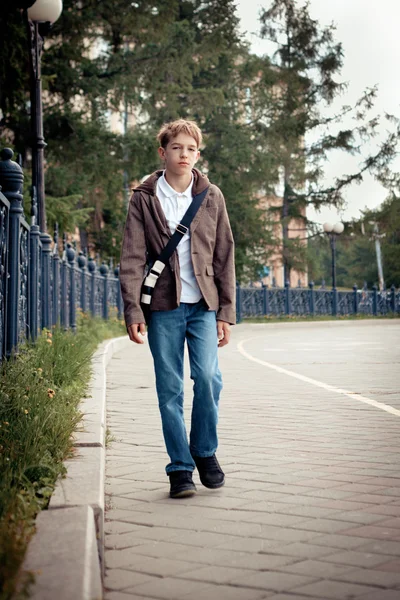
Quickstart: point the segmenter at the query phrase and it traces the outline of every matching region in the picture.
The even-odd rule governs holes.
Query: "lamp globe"
[[[62,0],[37,0],[28,10],[28,16],[29,20],[37,22],[48,22],[53,23],[60,17],[63,7]]]
[[[343,233],[344,229],[344,225],[342,222],[338,222],[334,225],[333,230],[334,233],[339,235],[339,234]]]
[[[330,233],[332,232],[334,227],[332,223],[329,222],[325,222],[323,226],[323,227],[325,233]]]

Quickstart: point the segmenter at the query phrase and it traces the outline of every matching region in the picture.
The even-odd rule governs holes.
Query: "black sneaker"
[[[177,498],[188,497],[196,494],[196,488],[194,483],[192,479],[192,472],[184,470],[177,470],[169,473],[170,483],[170,498]]]
[[[200,457],[192,456],[196,464],[201,482],[205,487],[212,488],[218,488],[223,486],[225,482],[225,477],[215,455],[208,457]]]

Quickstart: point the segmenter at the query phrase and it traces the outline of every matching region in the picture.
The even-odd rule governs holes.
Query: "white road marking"
[[[240,353],[248,359],[262,365],[281,373],[329,391],[337,393],[383,410],[393,415],[400,417],[400,410],[388,405],[363,396],[360,394],[339,388],[289,370],[279,366],[254,357],[245,350],[243,346],[246,343],[258,338],[249,338],[238,343],[237,347]]]
[[[343,346],[357,346],[374,345],[375,347],[379,346],[380,347],[384,347],[382,343],[378,342],[369,341],[361,342],[346,342],[344,345],[342,340],[339,342],[330,342],[330,347],[338,347],[343,348]],[[288,342],[288,345],[292,346],[321,347],[325,342],[312,343],[308,342]]]

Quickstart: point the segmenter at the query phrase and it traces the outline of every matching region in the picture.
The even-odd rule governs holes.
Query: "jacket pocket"
[[[207,265],[206,267],[206,271],[207,275],[212,276],[214,276],[214,270],[212,265]]]

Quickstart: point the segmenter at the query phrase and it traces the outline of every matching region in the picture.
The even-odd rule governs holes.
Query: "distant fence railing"
[[[374,285],[373,290],[359,289],[355,285],[352,291],[344,291],[320,289],[315,289],[314,284],[310,283],[308,288],[292,288],[288,285],[282,288],[264,286],[260,287],[237,287],[236,293],[237,313],[238,322],[245,318],[255,317],[284,316],[299,316],[330,315],[334,316],[351,315],[361,315],[382,316],[400,313],[400,291],[393,286],[388,291],[379,291]]]
[[[108,319],[111,312],[121,319],[123,310],[118,267],[111,272],[109,266],[103,262],[99,267],[93,258],[88,259],[83,252],[76,253],[73,247],[64,238],[61,256],[58,247],[58,232],[55,232],[53,248],[51,238],[48,234],[40,232],[39,227],[36,223],[36,204],[35,193],[32,194],[31,225],[27,223],[23,215],[22,196],[23,173],[19,165],[11,160],[13,154],[11,150],[5,149],[0,152],[0,338],[0,358],[9,357],[26,339],[35,340],[41,329],[59,325],[65,329],[76,330],[77,309]]]

